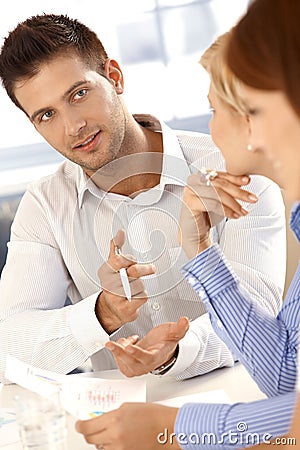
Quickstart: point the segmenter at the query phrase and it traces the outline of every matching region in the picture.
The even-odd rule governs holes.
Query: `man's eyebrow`
[[[34,122],[37,116],[49,110],[50,109],[52,108],[48,107],[50,108],[44,107],[46,108],[42,108],[34,112],[30,117],[31,121]]]
[[[90,83],[86,80],[81,80],[76,82],[64,93],[62,98],[65,99],[72,93],[72,91],[81,86],[85,84]]]
[[[81,80],[76,82],[72,85],[71,85],[69,89],[63,94],[62,99],[66,99],[70,94],[73,90],[87,83],[89,83],[85,80]],[[31,121],[34,121],[38,115],[39,115],[51,109],[50,105],[49,107],[44,107],[39,109],[33,113],[30,117]]]

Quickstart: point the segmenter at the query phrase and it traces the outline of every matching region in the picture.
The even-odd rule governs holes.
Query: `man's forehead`
[[[80,59],[75,59],[71,57],[60,57],[47,62],[40,66],[39,70],[31,77],[25,80],[21,80],[15,83],[15,95],[21,105],[26,107],[27,103],[33,104],[42,103],[48,103],[56,98],[61,100],[71,88],[85,82],[90,83],[95,82],[99,75],[95,72],[85,66]]]

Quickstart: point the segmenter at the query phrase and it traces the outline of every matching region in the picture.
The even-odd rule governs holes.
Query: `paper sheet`
[[[51,395],[55,391],[60,390],[63,406],[67,411],[76,417],[82,419],[87,419],[117,408],[124,402],[146,402],[146,379],[137,377],[129,379],[125,378],[121,375],[119,379],[108,379],[83,376],[85,377],[62,375],[57,373],[36,368],[30,365],[24,363],[13,357],[7,357],[6,376],[9,380],[43,396]],[[157,402],[166,405],[179,407],[186,403],[232,403],[224,390],[212,390],[212,391],[201,393],[194,393]]]
[[[54,392],[61,391],[61,396],[62,404],[66,411],[78,418],[83,419],[87,419],[117,408],[124,402],[146,402],[146,380],[141,378],[125,379],[122,377],[119,379],[110,379],[62,375],[57,373],[40,369],[25,363],[11,356],[8,356],[6,366],[6,378],[13,382],[25,388],[44,396],[50,396]]]
[[[69,380],[62,385],[64,406],[66,410],[75,416],[83,420],[89,418],[94,417],[108,411],[118,408],[124,402],[146,402],[146,380],[138,378],[113,380],[100,378],[76,377]]]
[[[12,356],[8,355],[6,361],[6,369],[5,376],[12,382],[43,396],[47,396],[58,390],[62,381],[67,376],[53,372],[37,368],[23,362]]]

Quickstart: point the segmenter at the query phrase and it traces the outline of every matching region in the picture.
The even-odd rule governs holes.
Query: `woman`
[[[225,405],[186,404],[180,409],[148,404],[126,404],[117,410],[90,421],[78,423],[77,429],[85,435],[87,441],[106,448],[123,449],[157,449],[161,446],[154,440],[162,425],[171,432],[175,431],[177,437],[182,433],[190,434],[191,432],[199,434],[212,432],[220,439],[221,433],[236,429],[236,425],[241,417],[251,426],[251,430],[259,433],[260,438],[266,432],[275,436],[283,435],[288,429],[294,405],[295,397],[294,391],[257,402],[247,404]],[[239,330],[232,325],[232,315],[224,308],[228,315],[225,330],[219,330],[217,326],[217,314],[222,314],[223,301],[226,296],[221,296],[220,307],[216,301],[217,312],[209,306],[213,299],[205,280],[192,273],[192,265],[185,268],[187,274],[194,276],[199,288],[204,286],[207,296],[206,303],[217,331],[232,346],[236,349],[242,339],[241,334],[231,335],[228,329]],[[282,16],[274,7],[274,3],[283,7],[291,8],[290,14],[297,19],[297,27],[300,19],[300,12],[297,0],[286,2],[286,0],[259,0],[250,7],[249,12],[261,4],[267,4],[267,9],[262,19],[261,33],[268,24],[272,34],[276,33]],[[196,254],[200,249],[202,253],[193,260],[211,257],[212,249],[208,234],[210,224],[207,220],[207,236],[199,243],[197,232],[195,242],[182,240],[184,244],[188,243],[188,252]],[[290,375],[284,380],[281,389],[293,389],[296,367],[295,361],[296,339],[295,333],[292,333],[293,344],[287,347],[290,351],[286,372]],[[279,339],[282,331],[284,340],[288,330],[281,316],[276,320],[264,316],[262,311],[258,311],[259,319],[259,334],[267,318],[268,329],[272,333],[275,329],[275,337]],[[235,292],[239,294],[239,306],[245,302],[245,310],[236,308],[235,313],[249,313],[248,304],[253,305],[241,289],[233,275],[232,286],[228,286],[227,293],[231,289],[235,300]],[[299,190],[295,189],[297,177],[299,181],[299,158],[298,169],[290,168],[294,179],[282,178],[283,186],[294,195],[294,200],[299,200]],[[287,102],[282,104],[292,116],[293,124],[290,134],[295,132],[299,141],[297,133],[298,126],[300,131],[300,119]],[[226,436],[221,445],[209,445],[208,448],[240,448],[248,446],[246,442],[240,442],[235,446]],[[214,277],[218,278],[221,272],[226,269],[226,262],[220,253],[217,253],[219,263],[214,268],[221,267],[221,271],[215,270]],[[299,293],[299,272],[290,290],[290,304],[293,304],[293,295]],[[258,136],[259,115],[254,123],[252,116],[253,112],[250,108],[251,119],[249,124],[257,129],[253,133],[254,138]],[[241,355],[251,363],[251,344],[249,348],[241,348]],[[275,159],[269,152],[276,168],[281,160],[285,161],[286,156],[279,153]],[[289,146],[282,141],[277,143],[285,148],[284,152],[288,154],[292,136],[288,136]],[[183,235],[190,232],[190,224],[186,221],[182,223]],[[186,189],[186,200],[194,202],[193,191]],[[166,444],[164,448],[180,449],[180,442],[175,440],[174,445]],[[283,29],[277,33],[289,34],[292,30],[281,23]],[[276,59],[278,54],[272,50],[272,39],[270,39],[269,53]],[[257,145],[253,139],[252,144],[264,150],[265,141],[259,141]],[[297,207],[294,217],[294,222],[299,223]],[[181,448],[191,449],[196,447],[190,443]],[[280,108],[275,112],[280,116],[285,110]],[[272,369],[266,372],[272,380]],[[256,344],[252,343],[252,350],[257,351]],[[280,121],[276,125],[279,131],[282,125]],[[254,25],[252,29],[254,34],[258,31]],[[195,209],[195,218],[200,217]],[[298,39],[299,44],[300,34],[297,29]],[[138,444],[136,434],[139,430]],[[261,46],[265,42],[261,37]],[[258,105],[263,108],[264,102]],[[257,51],[256,44],[252,48]],[[245,98],[246,106],[249,100]],[[203,222],[200,225],[203,232]],[[253,320],[253,327],[257,326]],[[277,362],[272,361],[276,367]],[[294,49],[295,43],[291,42]],[[297,144],[297,139],[292,143]],[[257,68],[255,64],[251,67]],[[277,327],[278,322],[281,326]]]
[[[247,106],[252,128],[252,145],[262,147],[271,157],[280,162],[280,171],[283,184],[290,198],[295,201],[292,223],[298,240],[300,239],[300,155],[299,147],[300,131],[300,89],[299,84],[300,56],[299,52],[300,42],[299,22],[300,16],[300,3],[296,0],[259,0],[252,5],[247,15],[241,20],[233,34],[228,51],[227,59],[229,67],[243,83],[242,94]],[[299,446],[300,438],[300,397],[289,437],[296,440]],[[295,299],[299,301],[300,289],[300,270],[299,265],[294,281]],[[250,67],[255,67],[256,71],[251,71]]]
[[[251,147],[264,152],[273,162],[280,181],[290,199],[295,202],[291,217],[291,227],[299,241],[300,239],[300,153],[298,148],[300,136],[300,92],[298,80],[300,65],[300,36],[298,24],[300,17],[300,4],[297,0],[283,1],[258,0],[251,5],[248,12],[233,31],[227,49],[228,68],[241,80],[239,96],[248,115],[251,131]],[[217,331],[217,323],[222,323],[223,329],[218,333],[240,356],[245,365],[256,371],[256,378],[270,395],[274,395],[274,389],[283,392],[293,388],[296,372],[296,359],[298,348],[300,313],[299,303],[300,287],[300,266],[289,289],[282,309],[275,321],[253,307],[251,300],[235,285],[230,293],[230,284],[223,285],[225,295],[221,299],[207,288],[207,283],[203,275],[199,275],[205,268],[203,262],[210,249],[210,265],[214,257],[214,249],[203,238],[203,244],[199,249],[199,242],[194,242],[195,252],[204,252],[195,258],[192,265],[197,265],[196,271],[187,269],[189,280],[193,275],[195,283],[207,292],[206,306],[209,311],[212,323]],[[218,270],[226,278],[230,272],[226,270],[226,261],[222,260],[220,264],[216,263],[214,276],[216,285],[222,284],[222,276],[217,275]],[[268,368],[258,374],[259,362],[263,362]],[[234,317],[228,309],[229,304],[237,307]],[[186,202],[192,206],[192,196],[188,192]],[[267,354],[273,352],[272,348],[276,349],[275,359]],[[260,345],[255,345],[256,336],[259,336]],[[280,385],[273,385],[277,379]]]
[[[285,340],[282,335],[282,327],[293,329],[294,324],[283,308],[276,319],[266,317],[265,312],[254,306],[251,297],[243,292],[241,285],[236,289],[236,282],[232,279],[232,283],[225,285],[232,288],[232,296],[228,297],[228,303],[224,312],[224,302],[211,306],[208,299],[207,307],[211,314],[211,320],[216,325],[221,317],[225,330],[216,330],[226,343],[240,358],[259,386],[261,390],[269,396],[290,392],[294,388],[296,376],[296,361],[294,355],[294,351],[297,345],[297,333],[290,333]],[[243,151],[243,149],[255,148],[251,145],[250,119],[246,110],[246,105],[241,96],[241,84],[234,74],[228,69],[224,59],[224,50],[233,32],[220,36],[213,45],[205,52],[201,59],[202,64],[210,74],[211,82],[208,96],[212,107],[213,114],[210,124],[211,134],[215,143],[219,146],[226,160],[226,167],[231,174],[255,173],[267,176],[282,185],[280,166],[276,160],[256,146],[254,151]],[[201,205],[202,191],[201,182],[198,175],[192,175],[189,180],[189,188],[185,189],[184,204],[188,206],[194,215],[186,214],[181,221],[183,239],[182,244],[188,256],[192,258],[211,246],[209,235],[210,223],[203,223],[203,209]],[[194,282],[199,284],[198,274],[201,268],[194,275],[187,264],[185,272],[187,279],[195,275]],[[223,283],[214,275],[214,287]],[[220,316],[212,313],[212,309],[222,311]],[[195,218],[198,226],[198,233],[192,232],[195,228]],[[215,256],[217,261],[220,253],[218,249]],[[275,353],[273,346],[277,342]],[[261,336],[258,343],[257,335]],[[270,373],[269,367],[274,368]],[[290,347],[286,353],[286,346]],[[224,273],[224,279],[228,276]]]

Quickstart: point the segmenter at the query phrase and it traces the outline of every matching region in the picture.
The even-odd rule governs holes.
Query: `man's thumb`
[[[189,328],[189,321],[187,317],[180,317],[182,318],[178,319],[176,326],[176,336],[179,338],[177,339],[182,339],[185,335]]]

